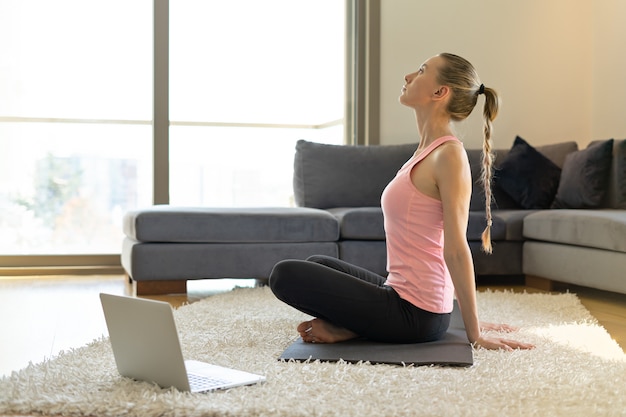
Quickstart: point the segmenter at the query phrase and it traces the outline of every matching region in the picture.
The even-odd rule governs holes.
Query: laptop
[[[163,388],[174,387],[180,391],[205,392],[264,382],[266,378],[260,375],[192,360],[184,360],[171,306],[166,302],[100,293],[100,297],[118,372],[123,376],[138,380],[153,382]]]

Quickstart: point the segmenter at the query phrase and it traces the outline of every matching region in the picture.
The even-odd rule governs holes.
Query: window
[[[0,193],[0,255],[75,254],[119,254],[122,240],[121,219],[125,211],[153,204],[153,181],[152,90],[153,68],[153,2],[149,0],[54,0],[0,0]],[[328,143],[343,143],[346,11],[344,1],[320,0],[314,2],[237,0],[223,1],[178,0],[170,2],[170,126],[169,163],[171,204],[219,206],[285,206],[293,204],[291,180],[295,143],[299,138]]]
[[[151,132],[152,4],[147,0],[123,1],[40,0],[14,1],[1,0],[0,6],[0,158],[0,254],[20,254],[119,253],[122,234],[120,221],[123,211],[152,202]]]
[[[170,168],[170,203],[177,205],[241,206],[286,206],[292,204],[292,172],[295,143],[299,138],[328,143],[343,143],[345,32],[345,3],[335,0],[319,0],[314,2],[241,0],[224,1],[179,0],[170,2]]]

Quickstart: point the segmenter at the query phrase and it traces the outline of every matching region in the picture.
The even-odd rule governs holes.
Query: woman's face
[[[401,90],[401,94],[399,98],[400,103],[413,108],[418,107],[429,102],[431,97],[436,93],[440,86],[437,80],[438,76],[438,67],[443,64],[443,58],[436,56],[429,59],[420,66],[418,70],[405,76],[405,83]]]

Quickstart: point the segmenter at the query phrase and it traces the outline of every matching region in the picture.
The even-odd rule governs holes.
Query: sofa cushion
[[[567,141],[545,145],[536,146],[535,149],[551,161],[560,168],[562,168],[564,164],[566,158],[570,153],[578,150],[578,146],[576,142],[572,141]]]
[[[494,209],[519,209],[522,207],[517,203],[505,192],[500,187],[497,180],[499,173],[498,169],[509,154],[510,149],[496,149],[494,152],[496,156],[494,164],[494,173],[495,177],[492,188],[494,200],[492,206]],[[478,149],[467,149],[474,185],[470,205],[470,210],[484,210],[485,204],[484,194],[480,183],[481,157],[481,151]],[[572,141],[567,141],[551,144],[538,146],[534,148],[559,167],[563,167],[566,156],[570,153],[578,150],[578,146],[576,142]]]
[[[592,144],[585,149],[569,154],[565,161],[562,171],[557,193],[551,208],[596,208],[600,206],[607,192],[609,176],[613,160],[612,155],[614,139],[604,141]]]
[[[380,206],[381,193],[401,167],[413,154],[417,148],[417,144],[374,146],[350,146],[322,144],[301,140],[296,144],[293,184],[295,201],[298,206],[319,208],[348,207],[371,207]]]
[[[523,233],[525,238],[543,241],[603,249],[622,252],[626,252],[626,211],[610,209],[586,210],[579,210],[568,209],[564,210],[543,210],[528,215],[524,221]]]
[[[341,240],[353,239],[362,240],[385,240],[384,221],[382,210],[380,207],[350,207],[346,208],[336,208],[327,210],[336,217],[339,223]]]
[[[526,216],[535,211],[529,210],[494,210],[492,213],[492,220],[491,237],[492,241],[523,241],[523,221]],[[471,211],[470,213],[467,231],[467,237],[468,241],[481,241],[481,236],[486,224],[486,222],[483,211]]]
[[[326,210],[337,218],[340,226],[340,240],[385,240],[384,221],[381,207],[363,207],[361,208],[335,208]],[[491,232],[492,240],[497,241],[523,241],[523,220],[527,215],[534,212],[533,210],[494,210],[493,215],[493,223]],[[486,225],[486,220],[482,211],[470,211],[466,238],[470,241],[480,241],[482,233]]]
[[[209,243],[252,243],[275,242],[333,242],[339,238],[339,228],[337,220],[327,211],[308,208],[226,208],[182,207],[158,205],[146,209],[133,211],[126,213],[123,226],[126,235],[134,240],[145,242]]]
[[[515,140],[512,148],[496,172],[494,182],[518,203],[524,209],[536,209],[549,208],[556,194],[561,174],[561,169],[549,159],[538,151],[519,136]]]
[[[613,162],[609,177],[608,191],[603,206],[609,208],[617,208],[626,209],[626,140],[615,140],[613,151]]]
[[[469,160],[473,184],[473,188],[470,203],[470,210],[484,210],[485,206],[485,198],[482,184],[480,180],[481,176],[482,162],[482,151],[479,149],[468,149],[467,152]],[[516,202],[493,181],[492,183],[493,209],[518,209],[521,207]],[[494,151],[495,156],[494,167],[498,167],[505,158],[509,151],[507,148]]]

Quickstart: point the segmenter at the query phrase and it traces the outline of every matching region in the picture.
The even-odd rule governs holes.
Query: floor
[[[124,295],[133,295],[133,288],[123,276],[60,276],[56,277],[0,277],[0,373],[0,377],[27,366],[29,362],[37,363],[56,355],[61,351],[81,346],[108,333],[98,298],[100,292]],[[626,349],[626,295],[610,293],[571,286],[570,291],[578,294],[582,302],[622,347]],[[217,293],[229,290],[235,286],[254,286],[256,281],[250,280],[206,280],[189,282],[187,295],[160,296],[150,297],[170,302],[175,307],[198,300]],[[517,291],[538,291],[518,285],[487,283],[479,286],[479,291],[488,288],[499,290],[510,289]]]

